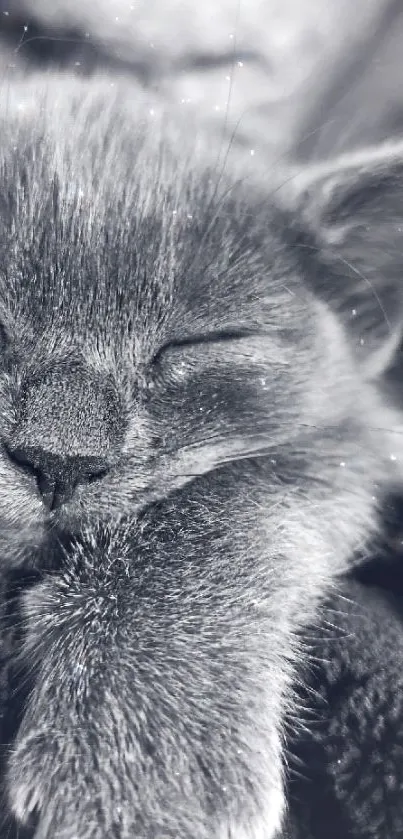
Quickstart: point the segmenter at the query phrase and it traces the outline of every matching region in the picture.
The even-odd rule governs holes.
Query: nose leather
[[[12,461],[27,472],[34,475],[44,504],[48,510],[53,510],[70,501],[77,486],[100,480],[109,470],[123,435],[121,403],[111,378],[86,368],[84,364],[69,364],[65,363],[25,381],[19,393],[18,420],[6,444],[7,453]]]
[[[77,485],[88,483],[101,479],[109,471],[109,463],[104,457],[82,456],[65,457],[51,454],[41,447],[12,448],[8,445],[8,452],[10,456],[16,463],[35,475],[38,488],[44,504],[48,510],[54,510],[71,500]]]

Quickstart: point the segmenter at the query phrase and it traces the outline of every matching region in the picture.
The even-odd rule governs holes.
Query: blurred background
[[[203,110],[212,123],[225,122],[230,133],[236,129],[236,142],[248,146],[256,155],[296,148],[301,158],[326,155],[335,150],[385,138],[402,129],[403,49],[403,3],[399,0],[225,0],[47,0],[0,0],[0,35],[3,39],[3,72],[10,72],[29,62],[73,68],[76,72],[89,73],[98,66],[135,76],[141,84],[155,88],[166,99]]]

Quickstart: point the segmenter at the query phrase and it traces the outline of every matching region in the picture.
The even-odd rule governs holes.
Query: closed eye
[[[162,346],[153,357],[154,363],[169,349],[174,349],[187,346],[191,347],[199,345],[221,342],[229,342],[257,335],[257,331],[251,328],[246,328],[241,330],[219,330],[199,335],[195,334],[176,340],[171,341]]]

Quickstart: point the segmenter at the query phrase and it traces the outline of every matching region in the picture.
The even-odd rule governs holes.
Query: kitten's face
[[[381,432],[372,429],[380,415],[376,395],[364,380],[336,316],[308,288],[307,273],[335,276],[334,264],[293,232],[294,215],[274,207],[254,184],[223,173],[206,149],[163,122],[145,126],[125,106],[109,105],[108,90],[99,98],[67,87],[56,107],[53,91],[37,112],[11,107],[4,122],[1,164],[0,303],[5,333],[0,366],[2,456],[0,470],[1,559],[6,568],[21,562],[53,565],[52,574],[26,596],[26,653],[34,654],[39,674],[21,727],[11,771],[10,796],[14,812],[24,821],[34,809],[39,817],[38,837],[143,837],[269,839],[279,827],[282,805],[281,731],[284,712],[291,702],[289,683],[298,629],[311,619],[318,600],[372,525],[375,485],[387,476],[389,452]]]
[[[133,514],[154,499],[163,499],[178,487],[224,463],[275,449],[299,437],[308,418],[314,374],[324,354],[316,323],[324,318],[299,276],[298,254],[285,246],[282,214],[274,211],[261,212],[261,198],[251,186],[226,180],[218,185],[219,170],[201,158],[183,162],[181,149],[148,148],[146,127],[126,126],[126,134],[110,140],[108,160],[95,148],[89,171],[72,168],[71,159],[86,147],[86,124],[63,135],[46,112],[27,126],[23,119],[12,124],[10,135],[18,135],[19,146],[3,146],[2,175],[0,304],[3,325],[0,379],[2,406],[2,435],[12,459],[2,456],[1,467],[5,492],[0,494],[3,538],[23,549],[40,540],[49,527],[79,530],[82,523]],[[42,503],[45,465],[41,460],[61,458],[101,458],[88,483],[90,464],[64,494],[64,504],[58,503],[63,478],[54,485],[55,498]],[[104,174],[109,161],[114,162],[118,172]]]

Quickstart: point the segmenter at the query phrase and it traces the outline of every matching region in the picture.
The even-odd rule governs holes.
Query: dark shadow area
[[[289,723],[296,733],[289,737],[289,769],[290,839],[400,839],[403,835],[403,498],[394,496],[385,507],[383,541],[374,546],[374,555],[343,579],[340,591],[322,608],[322,622],[306,633],[313,661],[307,671],[300,674],[305,686],[296,688],[301,708],[301,720]]]
[[[99,68],[121,74],[132,74],[142,83],[149,84],[157,73],[148,62],[135,55],[131,61],[117,55],[111,55],[103,45],[81,31],[73,29],[56,30],[44,27],[31,18],[2,14],[0,18],[0,38],[14,60],[36,68],[61,70],[70,69],[81,75],[89,75]]]

